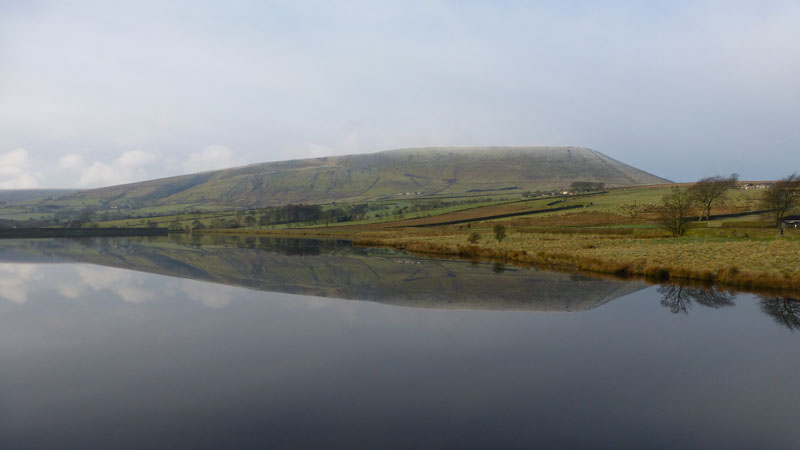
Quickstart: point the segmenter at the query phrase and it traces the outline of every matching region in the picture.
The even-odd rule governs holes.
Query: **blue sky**
[[[690,181],[704,176],[737,172],[745,179],[778,178],[800,169],[800,51],[800,5],[796,2],[678,2],[581,2],[400,1],[150,2],[24,2],[0,0],[0,187],[93,187],[248,163],[419,146],[456,145],[570,145],[591,147],[615,158],[673,180]]]

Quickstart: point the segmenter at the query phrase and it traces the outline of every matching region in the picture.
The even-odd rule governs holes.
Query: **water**
[[[800,436],[799,351],[800,304],[775,297],[602,279],[491,264],[420,258],[388,250],[356,249],[335,241],[127,238],[111,239],[0,241],[0,448],[743,448],[796,448]]]

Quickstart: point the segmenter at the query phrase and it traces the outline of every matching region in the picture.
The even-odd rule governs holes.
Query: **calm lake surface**
[[[780,297],[602,279],[493,264],[435,260],[382,249],[354,249],[342,241],[182,238],[0,240],[0,448],[455,448],[571,448],[796,449],[800,443],[800,304]]]

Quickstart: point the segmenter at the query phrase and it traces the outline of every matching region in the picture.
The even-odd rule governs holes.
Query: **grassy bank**
[[[625,276],[641,276],[661,281],[670,279],[712,282],[731,287],[779,289],[800,292],[800,237],[793,234],[782,237],[750,237],[740,233],[734,236],[721,229],[716,236],[704,229],[683,238],[658,237],[657,231],[647,237],[613,234],[565,233],[558,230],[510,229],[506,238],[501,242],[496,241],[490,228],[486,224],[468,229],[454,227],[444,227],[436,229],[405,229],[401,231],[388,231],[370,228],[286,230],[205,230],[212,233],[258,234],[347,238],[362,246],[387,246],[418,253],[466,258],[479,258],[515,263],[575,268],[587,271]],[[479,236],[478,243],[469,243],[467,237],[475,231]]]
[[[367,237],[355,240],[360,245],[385,245],[417,252],[468,257],[483,257],[512,262],[567,266],[594,272],[622,275],[637,275],[661,280],[678,279],[709,281],[733,287],[783,289],[800,291],[800,267],[797,263],[800,252],[800,240],[790,238],[776,239],[737,239],[717,237],[690,237],[675,239],[646,239],[611,237],[603,235],[569,235],[549,233],[513,233],[500,243],[493,240],[489,233],[485,233],[477,244],[468,243],[465,236],[456,234],[435,236]]]

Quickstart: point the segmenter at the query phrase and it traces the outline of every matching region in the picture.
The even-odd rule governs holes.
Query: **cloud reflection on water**
[[[37,270],[37,266],[29,264],[5,263],[0,263],[0,297],[11,302],[18,304],[25,303],[28,299],[28,284],[32,281],[42,278]]]

